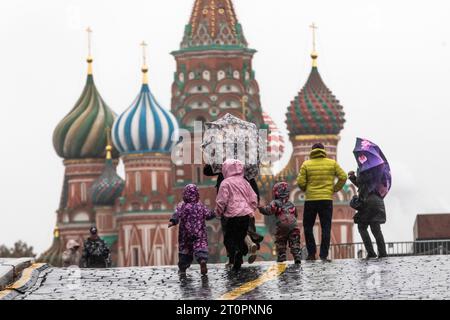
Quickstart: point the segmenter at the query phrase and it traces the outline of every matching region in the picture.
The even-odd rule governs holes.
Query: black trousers
[[[247,233],[247,235],[251,238],[252,242],[256,244],[258,251],[260,248],[260,243],[263,241],[264,237],[257,233],[256,230],[256,222],[254,217],[249,217],[249,225]],[[221,220],[221,228],[224,235],[225,233],[225,228],[226,218],[223,217]],[[227,257],[230,258],[230,254],[229,253],[227,248]],[[231,257],[232,261],[233,257]]]
[[[248,248],[245,242],[245,238],[249,227],[250,217],[248,216],[242,216],[240,217],[226,218],[222,219],[222,225],[224,233],[224,244],[226,248],[228,255],[230,258],[230,262],[234,263],[235,259],[243,260],[242,259],[248,252]]]
[[[378,249],[378,256],[383,257],[387,256],[385,241],[381,230],[380,223],[376,222],[370,223],[358,223],[358,230],[364,243],[368,255],[375,256],[376,254],[374,250],[370,236],[368,230],[369,225],[371,230],[371,231],[376,241]]]
[[[313,232],[313,228],[318,214],[319,216],[322,234],[320,249],[320,258],[327,259],[330,245],[331,235],[332,216],[333,210],[333,204],[332,200],[320,200],[316,201],[305,201],[304,210],[303,222],[306,245],[308,251],[308,255],[316,255],[316,244]]]

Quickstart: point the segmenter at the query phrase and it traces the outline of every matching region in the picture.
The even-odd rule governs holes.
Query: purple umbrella
[[[379,147],[367,139],[357,138],[356,144],[353,152],[355,156],[358,165],[359,173],[363,173],[369,176],[369,191],[377,191],[381,197],[385,198],[391,187],[392,180],[390,167],[388,161]]]

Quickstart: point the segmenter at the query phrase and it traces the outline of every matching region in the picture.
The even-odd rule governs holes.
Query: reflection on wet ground
[[[241,272],[234,272],[221,264],[208,266],[210,270],[206,276],[201,276],[198,265],[192,266],[185,276],[179,276],[177,266],[103,269],[83,269],[49,268],[41,272],[35,284],[29,287],[25,294],[19,294],[16,299],[167,299],[193,299],[197,300],[210,299],[280,299],[284,300],[299,299],[437,299],[450,298],[450,256],[397,257],[370,261],[360,260],[338,260],[328,263],[319,261],[305,262],[299,267],[291,263],[281,265],[271,262],[258,263],[251,265],[243,265]]]

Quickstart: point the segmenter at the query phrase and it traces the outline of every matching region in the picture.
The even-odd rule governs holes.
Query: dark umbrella
[[[377,191],[380,196],[384,198],[390,190],[392,182],[391,172],[389,164],[381,149],[377,145],[366,139],[357,138],[355,147],[353,152],[357,162],[359,172],[368,175],[370,178],[368,182],[369,191]]]

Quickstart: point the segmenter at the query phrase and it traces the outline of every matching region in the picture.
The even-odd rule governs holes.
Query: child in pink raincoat
[[[243,258],[248,252],[248,248],[245,242],[250,219],[254,214],[257,207],[257,196],[248,182],[244,177],[244,165],[239,160],[229,159],[222,164],[222,171],[224,179],[220,186],[216,199],[216,206],[215,210],[217,217],[224,217],[224,244],[230,257],[230,261],[233,265],[234,270],[239,270],[243,262]]]

